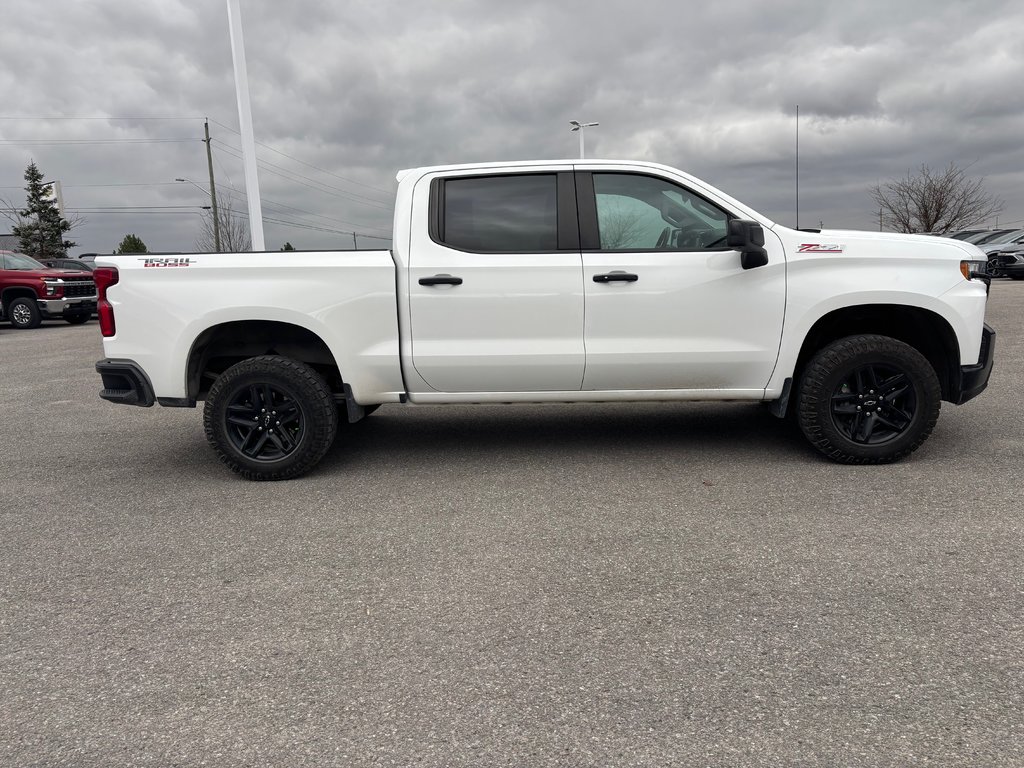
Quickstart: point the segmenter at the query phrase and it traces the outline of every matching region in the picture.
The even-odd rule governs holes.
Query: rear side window
[[[528,174],[446,179],[440,189],[441,213],[437,235],[440,242],[453,248],[472,252],[511,253],[554,251],[558,249],[558,209],[557,178],[555,174]]]

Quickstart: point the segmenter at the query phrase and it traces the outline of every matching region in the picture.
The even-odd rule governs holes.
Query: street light
[[[583,129],[589,127],[598,126],[599,122],[594,122],[582,123],[575,120],[570,121],[571,128],[571,132],[579,132],[580,146],[580,157],[582,160],[585,156],[584,143],[584,133]]]
[[[187,178],[175,178],[175,182],[181,182],[188,183],[194,186],[210,196],[211,202],[215,248],[216,252],[221,253],[221,245],[219,227],[219,218],[216,203],[216,198],[212,186],[210,192],[197,183]]]

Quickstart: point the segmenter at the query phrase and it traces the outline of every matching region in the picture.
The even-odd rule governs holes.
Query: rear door
[[[581,388],[585,360],[583,340],[584,308],[582,270],[573,173],[563,168],[517,168],[515,173],[462,173],[429,179],[429,238],[420,238],[410,253],[408,273],[413,366],[423,381],[436,392],[498,392],[571,391]]]

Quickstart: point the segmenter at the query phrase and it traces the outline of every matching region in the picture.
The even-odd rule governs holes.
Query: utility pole
[[[356,233],[352,231],[353,240],[354,250],[358,250],[357,240],[356,237]]]
[[[219,217],[216,197],[212,156],[211,138],[210,137],[208,121],[204,121],[205,140],[208,163],[209,179],[213,221],[213,228],[216,252],[222,252],[219,228]]]

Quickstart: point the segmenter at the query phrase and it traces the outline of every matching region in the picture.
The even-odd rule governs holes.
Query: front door
[[[577,174],[584,270],[586,370],[583,390],[735,390],[740,397],[767,386],[778,356],[785,303],[785,259],[778,240],[767,232],[769,264],[745,271],[740,264],[740,254],[725,245],[727,221],[733,214],[676,182],[653,175],[607,172]]]

